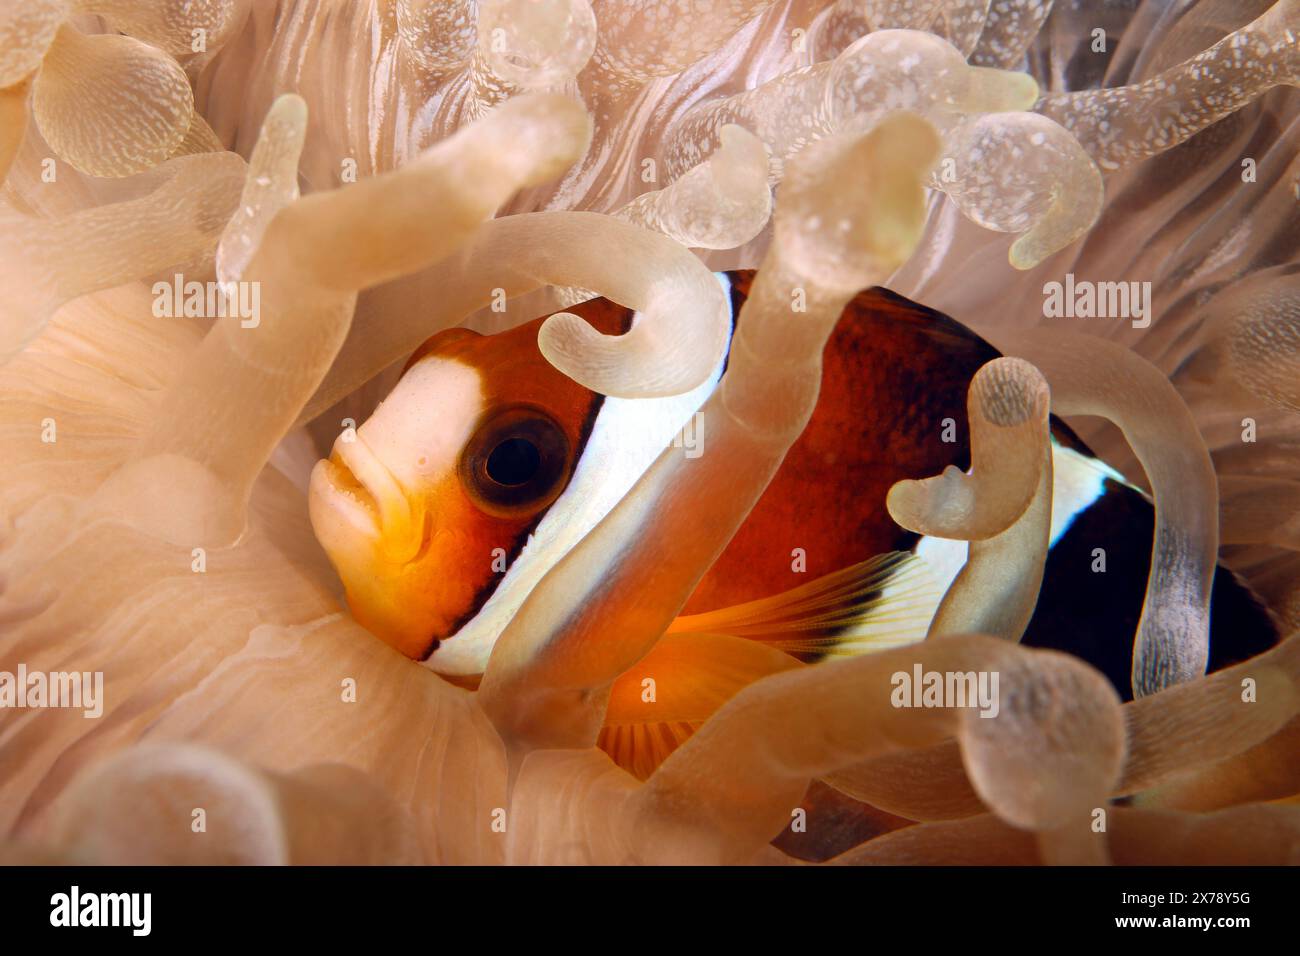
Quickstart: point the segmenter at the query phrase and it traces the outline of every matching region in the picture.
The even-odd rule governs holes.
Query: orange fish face
[[[358,622],[401,652],[447,674],[481,674],[496,637],[540,576],[613,504],[610,493],[625,491],[630,482],[599,482],[605,491],[575,496],[583,514],[557,514],[541,543],[529,548],[542,520],[570,487],[599,412],[609,400],[572,381],[547,362],[536,345],[541,319],[491,337],[458,328],[435,335],[414,355],[397,386],[355,433],[339,436],[328,459],[318,462],[312,475],[308,502],[313,528],[344,583],[349,605]],[[602,299],[572,308],[604,333],[622,333],[631,324],[631,312]],[[590,485],[620,472],[607,461],[585,481]]]

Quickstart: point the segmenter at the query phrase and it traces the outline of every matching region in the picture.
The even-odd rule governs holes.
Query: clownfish
[[[689,393],[666,398],[628,399],[602,396],[569,379],[542,356],[536,341],[543,318],[488,337],[462,328],[436,333],[411,357],[398,383],[354,435],[341,436],[310,476],[309,504],[312,527],[341,578],[355,620],[407,656],[455,680],[472,683],[484,671],[495,640],[542,577],[613,508],[665,448],[676,442],[682,454],[707,453],[707,435],[692,435],[692,418],[725,374],[725,355],[707,381]],[[621,765],[643,779],[714,710],[744,685],[774,671],[919,641],[966,557],[967,543],[919,535],[895,525],[884,504],[893,483],[970,467],[969,438],[944,420],[964,424],[969,380],[999,352],[955,320],[880,287],[859,293],[844,310],[825,348],[821,396],[811,419],[754,508],[649,657],[614,685],[600,745]],[[1125,700],[1131,699],[1132,641],[1144,600],[1154,527],[1152,502],[1052,417],[1054,485],[1049,551],[1040,596],[1022,643],[1071,652],[1103,672]],[[1219,567],[1212,588],[1210,670],[1246,659],[1276,644],[1279,632],[1268,612],[1232,571]],[[622,334],[639,319],[633,311],[598,297],[569,309],[606,334]],[[752,270],[717,274],[729,298],[733,328],[754,279]],[[640,674],[657,675],[660,709],[641,705]],[[1096,547],[1107,555],[1103,574],[1094,567]]]

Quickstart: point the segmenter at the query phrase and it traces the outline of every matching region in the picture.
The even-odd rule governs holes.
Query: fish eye
[[[528,437],[510,437],[498,444],[488,456],[485,467],[487,475],[490,479],[504,486],[516,486],[525,484],[535,476],[540,467],[541,459],[539,448]]]
[[[562,428],[545,412],[532,406],[512,406],[491,411],[481,422],[465,448],[460,463],[461,481],[468,495],[480,509],[499,517],[513,517],[538,511],[555,500],[567,482],[570,471],[570,453],[569,442]]]

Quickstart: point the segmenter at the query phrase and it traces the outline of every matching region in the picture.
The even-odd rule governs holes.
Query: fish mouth
[[[342,518],[349,527],[366,538],[377,540],[382,537],[382,522],[379,504],[373,493],[361,482],[347,465],[334,454],[328,459],[319,461],[312,474],[311,489],[314,498],[327,506],[331,513]]]
[[[421,551],[426,521],[425,508],[413,508],[406,491],[383,462],[367,446],[358,431],[348,442],[341,437],[335,443],[329,458],[318,463],[320,490],[337,511],[341,511],[348,524],[367,538],[378,543],[384,559],[391,564],[404,565],[415,559]]]

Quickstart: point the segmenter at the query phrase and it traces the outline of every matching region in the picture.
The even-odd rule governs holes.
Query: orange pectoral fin
[[[604,725],[597,743],[621,766],[643,780],[724,703],[745,686],[765,676],[821,659],[858,655],[923,640],[943,591],[920,557],[907,552],[888,552],[769,597],[699,614],[679,616],[651,652],[614,682]]]
[[[692,633],[668,634],[640,661],[617,679],[612,688],[605,724],[597,743],[621,767],[643,780],[724,703],[745,686],[765,676],[804,665],[786,653],[761,642],[724,634]]]

